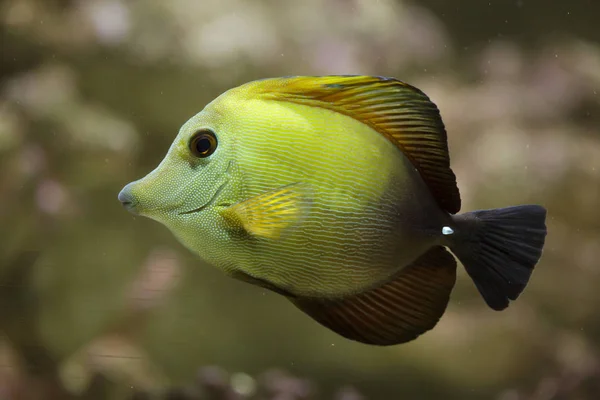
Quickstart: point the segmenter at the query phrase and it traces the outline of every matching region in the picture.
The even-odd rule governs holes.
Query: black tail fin
[[[457,231],[452,237],[450,247],[464,266],[488,305],[494,310],[501,310],[507,307],[510,300],[515,300],[526,286],[536,264],[541,256],[546,234],[546,209],[536,205],[525,205],[497,209],[476,211],[455,216]]]

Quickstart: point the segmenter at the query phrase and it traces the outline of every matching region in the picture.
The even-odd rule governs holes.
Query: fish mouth
[[[184,215],[201,212],[202,211],[214,203],[215,200],[229,182],[227,179],[226,181],[221,184],[217,189],[211,198],[204,204],[197,208],[190,210],[177,213],[180,215]]]

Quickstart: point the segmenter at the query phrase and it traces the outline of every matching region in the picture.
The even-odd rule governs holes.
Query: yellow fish
[[[391,345],[406,342],[433,328],[444,313],[456,278],[456,262],[448,249],[462,262],[487,304],[495,310],[503,309],[523,291],[542,252],[546,234],[546,210],[541,206],[527,205],[457,214],[461,205],[456,179],[450,167],[446,131],[436,105],[419,89],[393,78],[366,76],[302,76],[259,80],[231,89],[217,98],[183,125],[163,161],[149,175],[124,187],[117,197],[129,211],[163,223],[187,248],[232,277],[264,287],[283,295],[315,320],[346,338],[373,345]]]

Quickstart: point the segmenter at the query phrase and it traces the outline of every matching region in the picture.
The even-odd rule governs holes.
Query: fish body
[[[224,232],[218,244],[208,246],[217,251],[206,260],[229,273],[239,271],[269,282],[295,295],[335,297],[360,292],[387,278],[421,254],[436,241],[445,218],[410,162],[393,144],[372,129],[349,117],[329,110],[265,100],[239,100],[233,95],[231,100],[216,104],[214,113],[232,116],[231,131],[236,132],[228,144],[222,139],[224,150],[229,144],[227,183],[221,195],[228,196],[226,204],[235,204],[278,188],[296,184],[306,208],[302,221],[291,226],[277,239],[261,239],[230,228],[226,222],[218,228]],[[181,236],[175,232],[192,251],[205,248],[213,233],[199,234],[200,229],[195,227]],[[212,217],[220,221],[217,211]],[[212,226],[213,220],[205,225]]]
[[[320,323],[348,338],[370,344],[389,345],[408,341],[434,326],[444,312],[455,278],[456,262],[444,247],[448,247],[461,259],[491,308],[501,309],[520,293],[541,253],[545,234],[545,209],[536,205],[455,215],[461,207],[456,179],[450,168],[445,129],[437,108],[423,92],[396,79],[359,76],[277,78],[251,82],[225,92],[184,124],[163,161],[149,175],[126,186],[118,197],[131,211],[154,219],[167,226],[186,247],[230,276],[279,292]],[[489,252],[484,234],[494,236],[497,249]],[[517,255],[502,257],[502,249],[515,250]]]

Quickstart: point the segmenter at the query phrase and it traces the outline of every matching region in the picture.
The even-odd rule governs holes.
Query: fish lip
[[[127,209],[132,209],[136,207],[139,203],[140,202],[136,199],[130,201],[126,201],[122,202],[122,205]]]
[[[229,182],[229,180],[227,180],[221,184],[217,189],[211,198],[204,204],[194,209],[186,211],[179,212],[178,215],[184,215],[201,212],[202,211],[212,204],[225,187]]]
[[[123,207],[128,211],[133,214],[137,214],[139,212],[136,208],[140,201],[133,195],[131,191],[131,187],[132,183],[129,183],[122,188],[117,197]]]

